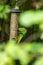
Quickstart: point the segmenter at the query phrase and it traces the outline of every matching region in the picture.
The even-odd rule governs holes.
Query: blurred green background
[[[0,0],[0,65],[43,65],[43,0]],[[17,33],[17,40],[15,39],[16,37],[16,35],[15,33],[15,35],[15,36],[14,38],[13,35],[11,35],[14,34],[14,33],[11,34],[10,35],[10,33],[12,30],[13,29],[14,30],[16,31],[14,32]],[[13,13],[15,12],[10,12],[14,9],[13,8],[16,10],[16,13]],[[17,14],[17,10],[20,10],[20,13]],[[18,28],[15,27],[14,29],[12,28],[15,26],[18,25]],[[14,26],[12,27],[10,29],[10,25]],[[15,17],[12,17],[12,16],[12,14],[13,14]],[[15,22],[13,25],[13,20]],[[12,20],[11,17],[14,18]],[[17,24],[15,23],[18,22]],[[15,14],[17,15],[15,16],[15,15]],[[11,38],[10,36],[11,36],[12,36]]]

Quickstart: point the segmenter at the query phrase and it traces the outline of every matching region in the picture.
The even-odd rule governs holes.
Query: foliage
[[[27,2],[25,3],[19,7],[22,12],[23,13],[19,13],[21,14],[17,16],[19,17],[18,20],[19,24],[18,29],[18,37],[16,42],[16,40],[12,40],[8,39],[10,40],[4,43],[4,40],[2,44],[0,41],[0,65],[16,65],[17,61],[16,63],[16,60],[19,60],[19,63],[17,65],[20,63],[22,65],[43,65],[43,10],[38,10],[37,11],[32,9],[31,8],[31,0],[27,0],[29,1],[25,1]],[[1,34],[0,32],[0,39],[2,35],[2,38],[4,38],[7,39],[5,38],[10,36],[8,36],[9,34],[7,33],[11,31],[8,30],[10,26],[10,24],[12,22],[8,22],[8,19],[10,20],[10,18],[9,18],[11,13],[10,12],[10,11],[13,7],[18,8],[18,6],[15,6],[17,3],[18,2],[22,3],[23,0],[19,1],[21,0],[8,0],[10,1],[6,0],[0,0],[0,30]],[[33,42],[29,42],[27,43],[26,41],[25,43],[23,38],[26,36],[28,36],[26,38],[32,34],[34,34],[34,33],[30,32],[34,29],[35,29],[35,33],[36,33],[37,30],[37,34],[39,32],[41,32],[39,36],[40,36],[40,40],[42,41],[38,42],[34,40],[31,41]],[[31,26],[35,26],[34,27],[31,31]],[[34,37],[32,36],[29,40]],[[42,4],[42,9],[43,9],[43,5]],[[3,29],[1,30],[1,26]],[[3,33],[5,36],[3,37]],[[41,2],[43,0],[39,1]],[[39,9],[41,7],[40,5]],[[5,22],[6,20],[7,22]],[[4,22],[4,26],[3,24]],[[5,29],[4,27],[5,25]],[[37,40],[39,40],[38,38]],[[29,11],[26,11],[27,10]],[[22,41],[23,40],[23,43]]]
[[[42,54],[43,55],[43,44],[40,43],[38,43],[37,44],[34,42],[33,43],[25,43],[25,44],[24,43],[23,44],[20,44],[19,45],[16,43],[16,41],[13,40],[9,40],[8,43],[5,45],[5,48],[4,51],[0,51],[0,57],[2,58],[0,59],[0,65],[6,65],[6,62],[7,64],[12,65],[12,62],[11,62],[12,60],[19,60],[21,64],[21,65],[26,65],[31,62],[34,59],[35,56],[37,58],[37,60],[34,65],[41,65],[41,64],[43,65],[42,63],[43,63],[42,60],[43,60]],[[40,61],[40,64],[39,64],[39,61]],[[39,56],[39,58],[37,56]],[[4,59],[6,59],[5,61]],[[3,64],[1,64],[3,62]],[[36,62],[38,63],[36,64]],[[6,55],[8,55],[6,56]],[[3,58],[3,57],[5,57]],[[1,59],[3,59],[1,60]],[[8,60],[8,59],[10,59]],[[39,54],[39,55],[38,55]],[[40,59],[39,59],[40,58]],[[15,62],[14,62],[15,63]],[[34,63],[34,62],[33,63]],[[14,65],[15,65],[15,64]]]
[[[8,0],[0,0],[0,4],[2,5],[6,4]]]
[[[0,18],[8,19],[6,18],[8,18],[7,14],[9,13],[10,9],[10,7],[8,5],[4,6],[6,5],[2,6],[4,5],[0,5]]]
[[[43,23],[43,10],[39,11],[35,11],[32,10],[24,12],[21,14],[20,15],[19,20],[19,24],[25,27],[30,27],[32,25],[39,24]],[[24,22],[24,20],[25,20],[25,21]]]

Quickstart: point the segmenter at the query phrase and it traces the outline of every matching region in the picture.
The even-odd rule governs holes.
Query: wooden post
[[[11,16],[10,27],[10,39],[16,39],[17,41],[17,37],[18,33],[17,35],[18,31],[18,15],[16,15],[20,12],[19,9],[17,9],[13,8],[11,11]]]

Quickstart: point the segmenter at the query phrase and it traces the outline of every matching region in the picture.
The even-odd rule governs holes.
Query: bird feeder
[[[17,37],[18,33],[17,35],[18,31],[18,13],[20,13],[20,10],[16,8],[13,8],[11,11],[11,16],[10,27],[10,39],[16,39],[17,41]]]

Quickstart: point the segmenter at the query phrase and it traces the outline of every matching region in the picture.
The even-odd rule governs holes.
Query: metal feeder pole
[[[11,11],[11,16],[10,27],[10,41],[12,39],[16,39],[17,41],[18,31],[18,15],[16,14],[20,13],[19,9],[13,8]]]

